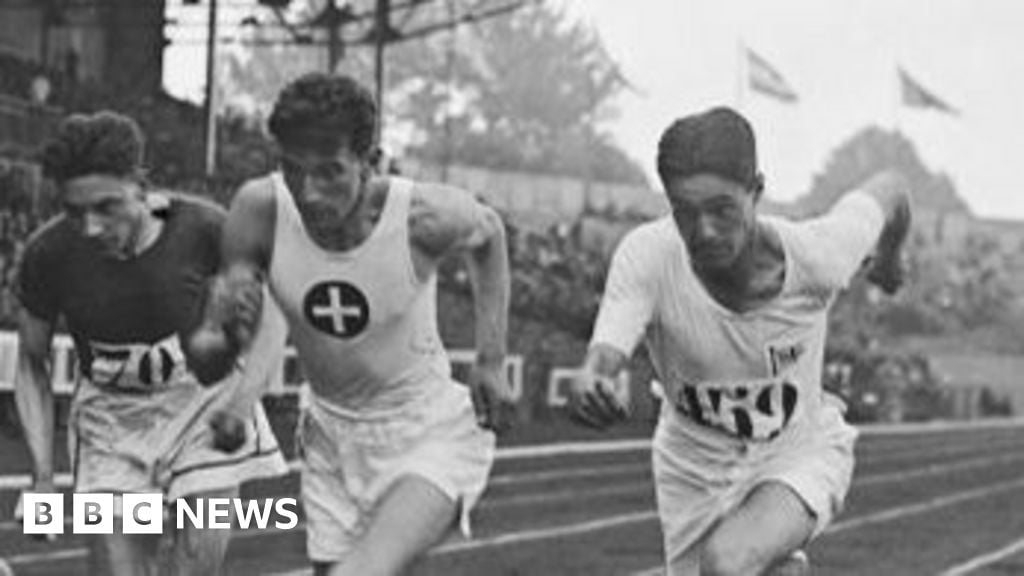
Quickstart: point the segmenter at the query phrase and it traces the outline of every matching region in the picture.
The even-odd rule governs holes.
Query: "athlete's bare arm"
[[[33,490],[39,492],[54,492],[53,448],[54,444],[54,406],[51,382],[50,356],[53,333],[53,322],[40,318],[23,308],[18,315],[18,360],[15,381],[15,396],[19,417],[32,460],[34,477]]]
[[[887,171],[872,178],[861,188],[879,203],[885,216],[885,224],[878,241],[868,273],[868,279],[888,293],[894,293],[903,283],[904,271],[902,259],[902,249],[909,232],[911,223],[911,205],[908,185],[905,179],[895,172]]]
[[[477,357],[470,383],[479,420],[482,426],[499,430],[508,424],[508,411],[511,405],[511,394],[504,365],[506,355],[510,281],[507,246],[504,226],[498,214],[463,190],[441,185],[418,185],[413,195],[410,212],[410,240],[413,245],[417,272],[422,277],[445,257],[455,254],[463,255],[467,264],[474,294],[475,326]]]
[[[599,343],[594,345],[589,349],[584,363],[581,370],[603,378],[617,378],[628,362],[628,357],[623,353],[614,347],[604,344]]]
[[[211,282],[204,308],[204,319],[188,341],[190,365],[201,382],[208,384],[221,380],[232,370],[239,355],[251,339],[259,319],[262,303],[262,283],[269,265],[273,239],[275,209],[272,188],[258,181],[245,184],[233,198],[222,235],[220,272]]]
[[[614,381],[626,366],[633,351],[642,339],[654,313],[654,295],[657,291],[657,274],[663,266],[659,259],[649,257],[657,253],[656,246],[651,243],[649,234],[642,229],[627,234],[618,245],[610,263],[600,306],[587,355],[582,365],[571,382],[568,400],[569,416],[579,423],[595,428],[602,429],[626,418],[629,414],[614,392]]]

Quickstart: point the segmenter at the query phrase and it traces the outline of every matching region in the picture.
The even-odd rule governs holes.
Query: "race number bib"
[[[105,386],[131,391],[147,391],[166,386],[181,378],[186,371],[185,358],[177,335],[173,335],[154,344],[113,344],[90,342],[92,357],[90,368],[91,379],[96,385]]]
[[[778,436],[791,419],[798,403],[798,387],[787,380],[767,380],[763,381],[732,383],[705,383],[698,385],[684,382],[676,391],[674,402],[679,410],[700,424],[718,429],[743,439],[758,440],[769,440]]]

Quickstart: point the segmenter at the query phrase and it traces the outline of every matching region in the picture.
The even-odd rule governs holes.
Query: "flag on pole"
[[[751,89],[784,102],[794,102],[798,99],[795,91],[776,68],[762,57],[749,48],[745,47],[748,73],[747,73],[749,85]]]
[[[898,72],[900,83],[901,102],[905,106],[914,108],[933,109],[939,112],[955,115],[960,114],[957,110],[928,90],[919,82],[909,75],[902,67],[898,67]]]

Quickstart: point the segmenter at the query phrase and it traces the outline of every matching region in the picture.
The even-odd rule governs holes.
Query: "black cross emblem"
[[[333,336],[345,339],[355,337],[365,329],[369,322],[369,305],[366,296],[355,286],[346,282],[328,281],[318,283],[307,291],[303,304],[304,315],[311,325],[320,331]]]

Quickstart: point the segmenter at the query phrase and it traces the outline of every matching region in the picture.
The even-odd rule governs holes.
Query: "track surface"
[[[809,548],[814,574],[833,575],[993,575],[1024,574],[1024,421],[996,425],[871,429],[860,438],[855,478],[844,514]],[[577,453],[565,444],[504,450],[495,469],[491,485],[474,517],[474,540],[451,540],[433,551],[418,575],[659,575],[661,547],[650,473],[649,452],[644,441],[628,440],[586,444],[586,453]],[[4,505],[0,519],[0,556],[17,575],[84,575],[88,552],[80,537],[66,537],[51,545],[30,541],[9,517],[10,505]],[[301,525],[292,531],[237,531],[229,553],[230,574],[309,574],[304,555],[304,533]],[[290,477],[246,487],[246,495],[296,495],[297,479]],[[0,483],[0,503],[11,500],[12,489],[5,495]]]

